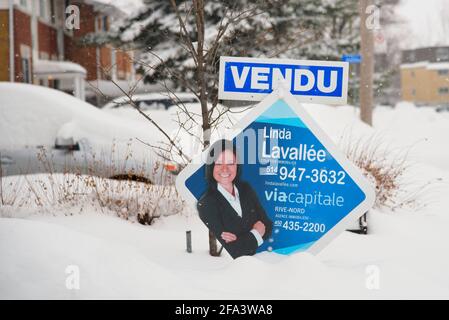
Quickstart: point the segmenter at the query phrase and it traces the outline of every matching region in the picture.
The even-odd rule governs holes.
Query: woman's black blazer
[[[244,255],[254,255],[258,246],[257,241],[254,235],[250,232],[254,224],[259,220],[265,225],[266,231],[263,237],[264,241],[270,237],[272,230],[272,222],[261,205],[255,192],[249,184],[245,182],[241,182],[236,185],[239,192],[240,202],[242,210],[242,217],[240,217],[221,193],[215,188],[209,188],[201,197],[197,204],[197,208],[201,219],[209,228],[218,240],[234,259]],[[221,232],[231,232],[237,236],[237,240],[227,244],[221,237]]]

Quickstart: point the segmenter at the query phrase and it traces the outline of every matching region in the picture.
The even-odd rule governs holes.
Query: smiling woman
[[[241,256],[255,254],[258,247],[271,236],[272,223],[259,201],[255,192],[248,183],[240,180],[242,166],[239,162],[236,149],[232,142],[227,140],[219,140],[210,147],[206,167],[206,179],[208,183],[208,188],[198,201],[197,206],[201,220],[206,224],[218,240],[234,259]]]

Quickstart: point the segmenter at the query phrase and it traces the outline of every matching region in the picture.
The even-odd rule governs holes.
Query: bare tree
[[[297,19],[298,11],[303,10],[303,6],[289,2],[290,6],[295,5],[294,10],[287,10],[283,0],[249,1],[246,6],[238,1],[225,1],[226,5],[221,5],[220,19],[212,25],[206,21],[205,0],[178,1],[170,0],[160,5],[164,10],[164,20],[167,16],[174,15],[174,19],[170,20],[173,25],[167,27],[168,32],[161,36],[170,39],[168,46],[159,51],[152,48],[143,48],[143,57],[134,61],[147,76],[156,79],[162,74],[160,82],[171,96],[175,97],[180,112],[186,115],[186,119],[192,123],[201,126],[201,136],[188,132],[201,143],[203,150],[210,145],[212,132],[227,114],[228,108],[219,108],[218,99],[218,79],[219,57],[223,55],[233,55],[242,56],[262,54],[269,57],[281,56],[285,53],[315,41],[320,38],[323,29],[317,16],[304,14],[304,22]],[[182,159],[180,165],[186,165],[190,160],[189,156],[176,141],[176,137],[169,134],[148,115],[144,113],[132,99],[132,92],[127,92],[116,84],[134,108],[160,131],[167,140],[159,146],[153,146],[163,158],[169,159],[176,155]],[[199,100],[202,109],[198,118],[180,102],[167,79],[175,80],[181,87],[193,93]],[[189,70],[182,71],[164,56],[168,51],[177,49],[192,66]],[[209,232],[209,251],[212,256],[219,256],[215,237]],[[195,126],[179,121],[180,131],[190,131]],[[256,31],[244,32],[248,25],[257,25]],[[194,78],[187,76],[191,69],[195,74]],[[315,6],[304,6],[308,11]],[[270,16],[269,12],[276,12],[275,17]],[[160,43],[165,39],[154,39]],[[316,0],[307,0],[311,2],[320,3]],[[143,35],[150,38],[150,33]],[[208,5],[214,5],[212,1]]]

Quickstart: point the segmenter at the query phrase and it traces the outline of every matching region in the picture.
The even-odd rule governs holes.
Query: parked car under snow
[[[2,176],[50,172],[87,174],[110,178],[139,180],[151,183],[171,183],[173,178],[165,169],[163,161],[152,148],[139,141],[154,143],[163,137],[148,124],[122,118],[104,111],[60,91],[35,85],[0,82],[0,146],[1,172]]]
[[[102,108],[106,110],[121,108],[134,108],[131,103],[130,98],[137,107],[143,111],[160,110],[166,110],[175,105],[180,104],[186,104],[197,103],[199,102],[196,96],[192,94],[188,93],[180,93],[162,92],[160,93],[156,93],[140,94],[134,95],[130,97],[125,96],[119,97],[104,105]]]

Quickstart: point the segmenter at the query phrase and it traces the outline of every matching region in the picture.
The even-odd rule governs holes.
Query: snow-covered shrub
[[[407,151],[395,149],[383,143],[379,137],[373,136],[368,138],[364,137],[355,138],[350,136],[344,136],[340,144],[348,159],[353,162],[372,183],[375,188],[376,195],[375,208],[387,207],[392,209],[409,204],[416,199],[408,199],[406,188],[404,188],[406,184],[405,176],[409,167],[407,160]]]
[[[123,158],[117,157],[112,152],[113,161],[103,161],[104,157],[98,157],[89,166],[88,171],[92,174],[87,174],[80,169],[79,172],[74,172],[72,165],[70,172],[64,170],[55,172],[56,165],[51,158],[46,154],[45,150],[41,150],[38,158],[46,173],[5,177],[0,174],[0,200],[2,207],[16,208],[37,207],[49,212],[56,207],[61,208],[82,210],[87,206],[102,211],[106,210],[114,212],[118,216],[127,220],[136,220],[143,224],[151,224],[155,218],[180,213],[184,210],[184,203],[178,195],[169,172],[158,170],[161,164],[157,162],[153,170],[161,173],[160,181],[167,182],[156,185],[134,178],[143,176],[137,167],[134,173],[126,176],[115,176],[116,179],[105,178],[113,175],[118,167],[127,165],[125,163],[132,155],[124,154]],[[102,176],[94,175],[101,169],[111,173]],[[142,168],[147,164],[143,163]]]
[[[183,212],[184,204],[173,185],[153,185],[145,183],[127,180],[114,180],[101,178],[93,176],[87,176],[86,181],[91,189],[91,194],[93,197],[93,201],[98,203],[103,208],[107,208],[115,212],[118,216],[127,220],[132,218],[143,224],[151,224],[155,218],[179,213]]]
[[[22,189],[23,180],[19,179],[13,179],[15,180],[8,179],[4,179],[3,174],[2,168],[0,162],[0,206],[10,206],[14,205],[18,202],[19,194],[18,190]]]

